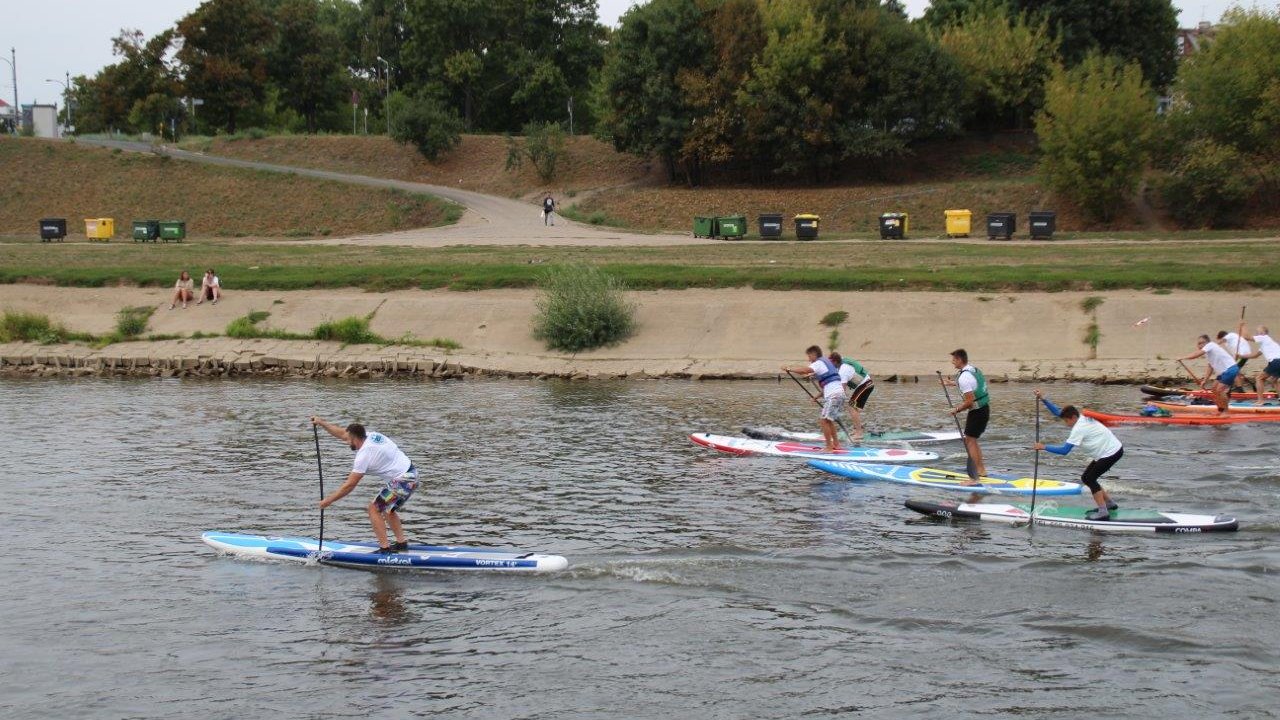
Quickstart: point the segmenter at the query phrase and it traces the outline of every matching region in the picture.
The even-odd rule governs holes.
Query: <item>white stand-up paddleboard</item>
[[[889,432],[866,432],[860,440],[867,443],[917,443],[921,444],[961,440],[961,433],[957,431],[893,431]],[[778,441],[823,442],[822,433],[790,431],[780,427],[768,426],[745,426],[742,432],[749,438]],[[842,440],[847,439],[843,431],[839,433]]]
[[[1026,504],[968,503],[945,501],[913,500],[906,501],[906,507],[926,515],[949,519],[968,519],[994,521],[1020,525],[1032,522],[1038,525],[1086,529],[1100,532],[1194,534],[1209,532],[1237,531],[1239,524],[1235,517],[1224,515],[1209,515],[1122,508],[1112,511],[1108,520],[1093,520],[1086,518],[1089,507],[1037,507],[1033,518],[1030,506]]]
[[[805,459],[854,460],[875,463],[917,463],[935,460],[939,457],[937,453],[912,449],[896,448],[847,447],[834,452],[827,452],[822,445],[790,441],[779,442],[717,435],[706,433],[695,433],[689,436],[691,441],[699,445],[735,455],[765,455]]]
[[[373,543],[334,541],[326,539],[319,560],[322,564],[370,570],[457,570],[513,572],[551,572],[565,569],[569,563],[565,557],[516,550],[475,547],[410,545],[404,553],[376,554],[377,545]],[[225,554],[248,558],[304,562],[316,557],[321,549],[316,539],[308,538],[261,536],[210,531],[202,534],[203,542]]]

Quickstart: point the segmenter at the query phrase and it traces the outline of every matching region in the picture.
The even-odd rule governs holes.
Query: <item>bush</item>
[[[623,283],[593,266],[577,264],[551,267],[538,280],[543,293],[537,304],[538,312],[535,318],[534,337],[546,343],[548,349],[569,352],[577,352],[617,343],[629,337],[635,330],[634,305],[625,300]]]
[[[249,339],[263,337],[265,333],[255,326],[268,317],[270,313],[263,311],[253,311],[246,316],[236,319],[229,323],[225,331],[227,337],[243,339]]]
[[[1172,216],[1184,226],[1203,226],[1214,227],[1228,221],[1232,212],[1240,208],[1252,194],[1254,187],[1245,174],[1248,164],[1242,154],[1231,145],[1223,145],[1209,138],[1191,142],[1186,148],[1186,153],[1158,186]]]
[[[44,344],[54,344],[67,342],[69,334],[62,326],[52,323],[47,316],[33,313],[15,312],[6,311],[0,319],[0,342],[34,342]]]
[[[1092,54],[1072,70],[1057,69],[1047,86],[1044,109],[1036,118],[1036,132],[1040,142],[1042,174],[1050,187],[1077,202],[1090,214],[1104,221],[1110,221],[1133,192],[1148,161],[1155,128],[1154,99],[1136,64],[1122,66],[1113,58]]]
[[[385,340],[370,330],[368,318],[352,316],[336,321],[327,321],[317,326],[312,333],[315,340],[338,341],[348,344],[386,344]]]
[[[413,144],[426,159],[434,161],[443,153],[458,146],[463,125],[456,111],[429,94],[406,95],[397,93],[392,96],[391,108],[392,137],[402,143]]]
[[[522,129],[523,137],[522,142],[508,136],[508,155],[505,168],[509,171],[521,168],[526,158],[532,163],[540,179],[547,181],[555,177],[558,163],[564,152],[565,134],[559,123],[551,122],[542,123],[533,122],[524,124]]]
[[[117,314],[116,331],[115,335],[119,339],[125,339],[134,338],[146,331],[149,319],[155,311],[155,307],[129,307],[121,309]]]

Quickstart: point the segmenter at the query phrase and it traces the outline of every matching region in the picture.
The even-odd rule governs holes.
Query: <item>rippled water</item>
[[[806,428],[814,415],[793,386],[771,383],[701,383],[98,381],[0,381],[0,493],[0,686],[0,717],[187,717],[756,718],[866,716],[1273,717],[1280,688],[1278,428],[1125,428],[1126,456],[1108,486],[1122,504],[1237,514],[1241,533],[1198,537],[1104,537],[1073,530],[937,523],[906,511],[907,487],[839,481],[791,460],[722,457],[686,442],[689,431],[737,431],[744,422]],[[312,411],[342,421],[361,419],[406,447],[428,480],[405,513],[412,538],[429,542],[512,546],[566,554],[571,570],[553,576],[403,575],[241,561],[217,556],[198,541],[203,529],[314,535],[317,488],[311,431],[301,424]],[[991,469],[1028,469],[1034,405],[1027,386],[997,386],[986,452]],[[946,428],[945,402],[935,385],[881,385],[872,404],[881,427]],[[326,535],[351,539],[368,537],[364,486],[326,515]],[[1057,401],[1132,409],[1134,388],[1057,385],[1048,393]],[[331,489],[350,466],[350,451],[331,439],[322,446]],[[1048,477],[1074,479],[1083,459],[1054,457],[1041,470]],[[963,466],[963,450],[954,443],[945,463]],[[1065,430],[1046,421],[1046,438],[1060,442]]]

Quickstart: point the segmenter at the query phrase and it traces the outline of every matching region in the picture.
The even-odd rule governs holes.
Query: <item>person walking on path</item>
[[[1192,360],[1203,357],[1207,360],[1209,367],[1204,378],[1200,383],[1202,387],[1206,386],[1210,377],[1217,376],[1213,387],[1214,397],[1220,416],[1226,416],[1229,406],[1230,392],[1240,368],[1232,354],[1210,339],[1208,335],[1200,335],[1197,340],[1198,351],[1181,359]]]
[[[965,484],[970,486],[979,485],[979,479],[987,474],[980,445],[978,441],[987,428],[990,417],[989,396],[986,379],[981,371],[969,363],[967,351],[962,348],[954,350],[951,354],[952,365],[958,371],[954,380],[944,379],[945,383],[958,387],[961,394],[961,401],[951,411],[952,416],[957,416],[961,412],[967,412],[963,435],[963,441],[971,461],[973,474]]]
[[[180,275],[174,286],[175,290],[171,301],[170,310],[174,310],[178,302],[182,302],[182,306],[185,310],[189,302],[194,299],[194,282],[187,271],[183,270]]]
[[[1033,444],[1033,450],[1043,450],[1064,456],[1077,446],[1092,459],[1081,475],[1081,482],[1089,489],[1098,509],[1086,512],[1086,518],[1092,520],[1108,520],[1112,510],[1116,510],[1118,506],[1101,486],[1099,482],[1100,477],[1111,469],[1123,457],[1123,445],[1110,429],[1094,419],[1081,416],[1077,408],[1071,405],[1060,408],[1043,396],[1038,388],[1034,394],[1054,416],[1060,418],[1071,430],[1067,440],[1059,445]]]
[[[1241,321],[1238,331],[1241,337],[1256,344],[1258,348],[1245,357],[1250,358],[1262,356],[1267,364],[1257,374],[1255,380],[1255,388],[1257,392],[1256,404],[1261,405],[1266,402],[1265,386],[1269,381],[1280,393],[1280,344],[1270,337],[1267,326],[1257,326],[1257,332],[1251,335],[1245,332],[1245,323]]]
[[[874,384],[869,373],[862,364],[855,360],[847,358],[843,358],[841,354],[833,351],[828,358],[838,367],[841,380],[849,390],[849,394],[847,403],[848,411],[853,422],[854,434],[851,440],[860,440],[864,434],[864,427],[861,411],[865,408],[870,396],[874,390]]]
[[[367,510],[379,546],[378,553],[389,554],[408,550],[408,544],[398,512],[410,498],[418,485],[416,468],[406,455],[388,438],[380,433],[369,431],[361,424],[354,423],[342,428],[318,417],[312,417],[311,422],[346,444],[355,452],[352,470],[344,484],[320,502],[320,507],[325,508],[349,494],[365,475],[373,475],[383,480],[384,486],[368,505]],[[395,544],[388,543],[387,528],[388,524],[394,534]]]
[[[846,399],[838,368],[832,361],[824,357],[819,346],[814,345],[805,350],[810,365],[798,367],[781,366],[784,372],[811,377],[822,389],[822,400],[815,398],[815,402],[821,402],[820,426],[824,439],[825,451],[834,453],[840,449],[836,424],[845,411]]]
[[[554,226],[554,214],[556,207],[556,202],[549,192],[547,193],[542,202],[544,225]]]

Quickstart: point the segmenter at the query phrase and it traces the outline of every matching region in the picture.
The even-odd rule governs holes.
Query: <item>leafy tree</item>
[[[273,20],[277,30],[276,41],[268,55],[271,81],[279,88],[282,101],[304,119],[307,132],[315,132],[318,128],[318,114],[342,102],[344,89],[340,56],[334,50],[340,41],[336,26],[323,24],[321,17],[322,6],[319,0],[284,0],[275,8]]]
[[[1044,86],[1056,61],[1057,43],[1045,20],[1029,20],[1024,12],[1011,17],[1007,5],[1001,0],[980,0],[969,4],[966,9],[936,33],[940,46],[956,60],[965,78],[966,114],[976,119],[978,126],[987,128],[1022,127],[1042,104]]]
[[[418,91],[411,95],[400,92],[393,94],[390,100],[392,119],[392,137],[400,142],[414,145],[425,158],[434,162],[442,153],[459,146],[462,122],[457,113],[438,97],[426,92]]]
[[[1160,189],[1172,215],[1182,224],[1188,226],[1215,226],[1229,222],[1232,213],[1240,208],[1254,191],[1254,185],[1245,171],[1246,159],[1235,147],[1206,138],[1193,141],[1185,148],[1185,153],[1173,169],[1160,183]]]
[[[661,158],[672,180],[682,173],[690,183],[700,179],[680,164],[680,156],[696,113],[676,80],[681,72],[704,67],[710,48],[710,41],[701,23],[701,13],[694,0],[652,0],[648,4],[633,6],[623,17],[611,40],[610,51],[601,73],[600,82],[609,103],[602,118],[617,150]]]
[[[1223,145],[1233,145],[1246,154],[1260,153],[1267,154],[1280,153],[1280,11],[1255,10],[1229,10],[1209,44],[1186,60],[1175,88],[1175,103],[1172,120],[1183,142],[1199,137],[1212,139]]]
[[[1041,153],[1041,171],[1050,187],[1079,203],[1087,212],[1104,221],[1110,221],[1134,190],[1149,159],[1150,147],[1155,130],[1154,97],[1137,64],[1122,65],[1114,58],[1093,53],[1072,70],[1056,69],[1047,85],[1044,109],[1036,117],[1036,127]]]
[[[556,173],[558,163],[563,155],[566,134],[558,123],[547,123],[527,123],[522,130],[523,139],[520,141],[508,136],[508,155],[506,163],[506,170],[519,169],[526,158],[533,164],[540,179],[545,181],[553,179]]]
[[[1171,0],[1114,0],[1107,2],[1092,0],[1009,0],[1013,10],[1044,18],[1060,40],[1060,52],[1067,67],[1072,67],[1094,52],[1115,56],[1126,62],[1135,61],[1140,65],[1143,75],[1155,89],[1167,88],[1177,75],[1177,51],[1174,41],[1178,27],[1177,12]]]
[[[174,42],[175,34],[172,30],[165,31],[147,40],[139,30],[123,30],[112,41],[114,55],[120,58],[119,62],[107,66],[92,78],[78,77],[73,80],[71,96],[76,106],[76,124],[79,132],[97,132],[112,129],[154,132],[156,127],[157,108],[164,103],[159,97],[175,101],[182,95],[182,86],[174,69],[167,63],[166,58]],[[152,110],[139,108],[140,103]],[[164,122],[171,115],[163,114]]]
[[[275,27],[261,0],[208,0],[178,23],[178,34],[184,39],[176,57],[184,65],[187,86],[192,94],[205,100],[205,112],[215,118],[222,129],[234,134],[242,116],[256,108],[264,99],[268,75],[267,54],[275,35]]]

